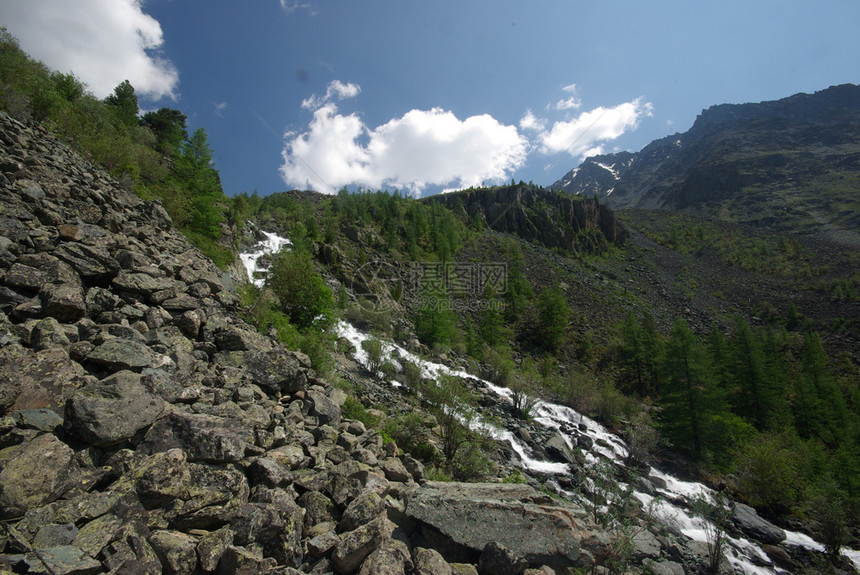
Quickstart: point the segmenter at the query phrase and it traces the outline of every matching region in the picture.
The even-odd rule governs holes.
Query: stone
[[[36,549],[34,553],[51,575],[87,575],[102,572],[102,563],[88,556],[80,549],[74,546],[66,545],[61,545],[45,549]]]
[[[252,381],[270,395],[289,394],[305,389],[307,382],[306,375],[295,358],[283,349],[278,348],[270,352],[249,351],[244,353],[243,362]]]
[[[281,500],[278,504],[263,502],[249,503],[243,506],[231,520],[231,527],[235,532],[234,543],[245,546],[256,544],[261,546],[265,556],[275,558],[279,564],[297,567],[302,563],[303,553],[301,544],[303,519],[301,510],[296,504]]]
[[[334,427],[340,424],[341,418],[341,410],[339,406],[328,398],[323,392],[317,389],[309,389],[306,396],[310,403],[309,415],[317,417],[319,423],[330,425]]]
[[[785,531],[775,526],[758,515],[755,509],[741,503],[734,503],[732,510],[732,519],[736,526],[745,534],[762,542],[775,545],[785,540],[786,536]]]
[[[80,285],[73,283],[61,283],[57,284],[45,284],[40,290],[39,295],[41,302],[43,314],[50,316],[61,322],[72,323],[84,317],[87,312],[83,291]]]
[[[528,563],[523,559],[514,555],[507,549],[494,541],[490,541],[484,548],[481,554],[478,565],[478,571],[483,575],[521,575],[528,566]]]
[[[81,527],[74,541],[75,545],[87,553],[90,557],[96,557],[113,539],[115,532],[122,526],[123,522],[121,518],[112,513],[108,513],[96,518]]]
[[[185,452],[190,461],[202,461],[214,463],[237,462],[244,458],[246,449],[249,444],[253,444],[253,431],[234,419],[203,414],[191,414],[178,411],[174,411],[158,421],[148,432],[138,448],[144,453],[156,453],[178,448]]]
[[[74,460],[74,451],[52,434],[41,434],[25,444],[9,448],[13,453],[3,452],[8,458],[0,474],[0,518],[11,518],[21,515],[28,509],[41,506],[54,501],[76,484],[79,476],[79,469]]]
[[[83,368],[71,359],[65,350],[55,347],[39,351],[33,355],[20,348],[20,355],[10,346],[0,349],[0,407],[5,411],[12,411],[47,408],[57,412],[62,412],[67,399],[77,389],[87,382]]]
[[[17,426],[26,429],[34,429],[45,432],[53,433],[63,426],[63,418],[55,412],[51,410],[43,408],[44,409],[33,409],[21,410],[14,413],[14,419]]]
[[[578,560],[580,549],[580,532],[584,530],[580,522],[581,510],[561,503],[546,504],[546,497],[527,485],[505,484],[477,484],[426,482],[408,500],[406,510],[408,516],[433,528],[459,545],[480,552],[492,541],[510,550],[515,557],[521,557],[531,564],[544,564],[553,567],[573,564]]]
[[[661,544],[655,535],[646,529],[642,529],[634,534],[631,540],[632,550],[633,556],[640,560],[646,558],[659,558],[661,550]]]
[[[555,433],[544,445],[547,453],[553,460],[564,463],[571,463],[576,464],[576,460],[574,454],[568,446],[563,436],[559,433]]]
[[[391,537],[393,527],[385,518],[379,518],[352,531],[342,534],[341,539],[335,547],[332,556],[332,561],[339,572],[348,573],[355,571],[369,555]]]
[[[148,540],[165,569],[165,573],[180,575],[194,572],[198,563],[196,547],[198,542],[195,537],[181,532],[169,530],[153,531]]]
[[[253,575],[265,573],[276,566],[276,561],[271,558],[265,558],[260,554],[239,546],[230,545],[226,549],[216,571],[216,575]]]
[[[646,570],[645,572],[651,575],[686,575],[686,573],[683,566],[677,562],[666,560],[658,562],[652,559],[647,558],[642,561],[643,568],[644,566]]]
[[[307,540],[306,545],[311,556],[318,559],[327,555],[328,555],[341,539],[335,531],[329,531]]]
[[[163,574],[163,568],[160,560],[147,540],[148,530],[145,525],[138,522],[132,522],[127,524],[117,533],[117,537],[103,550],[104,562],[105,566],[113,573],[128,573],[136,575],[159,575]]]
[[[108,339],[89,353],[87,359],[92,362],[113,371],[126,370],[138,370],[149,367],[157,367],[155,355],[146,344],[130,339],[116,337]]]
[[[413,566],[415,575],[452,575],[452,571],[451,566],[447,563],[439,552],[433,549],[417,547],[413,551]]]
[[[43,350],[52,347],[60,347],[68,350],[71,344],[69,339],[61,324],[54,317],[49,317],[37,322],[30,335],[30,343],[32,348],[36,350]]]
[[[297,502],[305,511],[304,524],[306,528],[322,523],[340,520],[340,513],[334,503],[330,498],[320,491],[316,490],[313,491],[307,491],[297,498]]]
[[[412,573],[413,567],[411,555],[407,546],[402,541],[391,539],[386,541],[369,555],[362,564],[358,575],[405,575]]]
[[[273,459],[263,457],[254,460],[248,468],[246,474],[252,487],[258,485],[263,485],[270,488],[280,487],[288,484],[291,479],[291,476],[288,470]]]
[[[32,544],[33,548],[39,548],[43,549],[63,545],[68,545],[72,544],[78,534],[78,530],[73,523],[68,523],[64,524],[47,524],[41,526],[33,539]]]
[[[360,526],[370,522],[375,519],[382,517],[385,513],[385,501],[376,493],[372,491],[363,491],[354,499],[350,503],[344,511],[343,515],[338,527],[341,532],[354,530]]]
[[[380,462],[380,466],[385,476],[389,481],[400,482],[407,482],[412,480],[412,474],[407,469],[403,462],[399,459],[394,457],[388,457]]]
[[[215,531],[209,532],[199,537],[198,543],[196,549],[197,555],[199,559],[201,569],[206,572],[211,572],[216,570],[217,566],[227,547],[231,545],[234,537],[234,533],[229,527],[225,526]]]
[[[112,375],[97,383],[88,385],[74,393],[67,402],[65,413],[65,428],[71,434],[96,446],[103,447],[112,445],[132,439],[139,432],[150,426],[166,409],[164,402],[152,393],[142,384],[140,375],[127,371],[122,371]]]

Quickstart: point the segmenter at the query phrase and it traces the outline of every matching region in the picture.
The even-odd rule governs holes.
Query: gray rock
[[[380,518],[349,532],[343,534],[332,554],[332,560],[337,570],[343,573],[349,573],[355,571],[369,555],[391,537],[393,526],[385,518]]]
[[[307,385],[307,378],[297,359],[285,350],[278,348],[267,353],[255,351],[244,352],[243,363],[249,375],[255,384],[271,395],[287,394],[288,395],[304,389]]]
[[[778,544],[786,538],[786,532],[757,515],[756,509],[740,503],[735,503],[732,510],[732,517],[735,524],[743,533],[764,543],[774,544]]]
[[[644,529],[634,534],[631,540],[632,550],[633,555],[638,559],[650,558],[657,559],[660,555],[661,549],[661,545],[658,539],[648,529]]]
[[[89,385],[75,392],[66,404],[65,417],[66,430],[77,437],[96,446],[107,446],[131,439],[139,432],[151,425],[165,410],[165,403],[153,394],[142,384],[140,375],[127,371],[122,371],[108,377],[97,383]]]
[[[55,500],[76,484],[79,477],[79,469],[74,460],[74,451],[52,434],[41,434],[25,444],[13,447],[12,456],[8,451],[4,454],[8,457],[0,474],[0,517],[9,518],[21,515],[28,509],[44,505]]]
[[[114,573],[132,573],[136,575],[160,575],[164,572],[161,562],[147,540],[148,530],[145,525],[135,522],[123,527],[117,534],[116,538],[107,546],[103,552],[105,566]]]
[[[544,446],[548,455],[555,461],[566,463],[576,463],[575,456],[568,446],[565,440],[560,433],[555,433],[550,439],[545,442]]]
[[[304,524],[306,528],[310,528],[317,524],[340,520],[340,513],[332,500],[319,490],[314,491],[308,491],[304,493],[297,499],[297,503],[305,510]]]
[[[432,527],[458,544],[479,552],[491,541],[508,548],[514,556],[521,557],[530,563],[562,567],[576,562],[579,557],[581,528],[576,517],[582,515],[582,510],[557,503],[549,504],[546,497],[527,485],[443,483],[439,482],[426,482],[408,499],[406,515]],[[522,537],[527,532],[530,537]]]
[[[341,408],[335,403],[330,400],[323,392],[318,389],[308,389],[306,396],[310,403],[309,415],[317,417],[319,423],[329,425],[335,427],[340,424],[341,418]]]
[[[521,575],[528,566],[528,563],[520,557],[517,557],[506,548],[491,540],[484,548],[479,559],[478,568],[479,573],[486,575]]]
[[[73,523],[68,523],[64,524],[48,524],[41,526],[33,539],[32,544],[34,548],[46,549],[52,547],[72,544],[77,535],[78,530]]]
[[[371,553],[362,564],[358,575],[405,575],[412,572],[413,566],[410,553],[408,548],[402,541],[392,539],[386,541],[378,548]]]
[[[363,491],[354,499],[350,503],[344,511],[339,527],[340,532],[353,530],[364,524],[371,522],[373,520],[384,516],[385,512],[385,501],[376,493],[372,491]]]
[[[130,339],[116,337],[108,339],[89,353],[87,359],[94,363],[114,371],[123,370],[139,370],[145,368],[158,367],[155,354],[144,343]]]
[[[87,575],[102,572],[102,564],[91,557],[87,556],[82,550],[74,546],[66,545],[62,545],[45,549],[35,549],[35,554],[51,575]]]
[[[29,409],[15,412],[14,417],[17,426],[26,429],[35,429],[41,431],[52,433],[63,425],[63,418],[54,411],[47,409]]]
[[[394,457],[390,457],[383,460],[380,464],[380,466],[385,476],[389,481],[402,482],[406,482],[411,480],[412,476],[404,464],[400,459]]]
[[[34,326],[30,336],[30,343],[32,348],[36,350],[43,350],[52,347],[60,347],[68,350],[71,344],[69,339],[61,324],[54,317],[49,317],[40,321]]]
[[[45,284],[40,290],[39,295],[41,301],[43,313],[65,323],[73,323],[86,315],[87,311],[83,291],[80,285],[76,283]]]
[[[413,551],[413,566],[416,575],[452,575],[452,571],[451,566],[447,563],[439,552],[435,550],[421,547],[416,547]]]
[[[30,354],[19,348],[20,354],[15,351],[14,346],[7,346],[0,351],[0,409],[11,411],[46,408],[62,413],[64,404],[69,396],[88,381],[82,367],[71,359],[66,351],[60,348],[51,348]]]
[[[244,458],[246,449],[249,444],[253,444],[253,430],[233,419],[203,414],[192,414],[174,411],[158,421],[148,432],[138,448],[144,453],[162,452],[179,447],[187,456],[190,461],[201,461],[217,463],[237,462]]]
[[[200,536],[196,549],[197,555],[199,559],[201,569],[206,572],[210,572],[215,571],[221,558],[228,546],[232,544],[234,533],[230,528],[225,526],[215,531]]]
[[[182,532],[166,530],[153,531],[148,540],[165,569],[165,573],[181,575],[194,572],[198,562],[196,547],[198,542],[195,538]]]
[[[259,544],[263,549],[264,555],[275,558],[280,564],[297,567],[302,563],[303,555],[301,541],[303,516],[300,508],[294,503],[282,500],[277,503],[249,503],[242,507],[231,521],[231,527],[235,532],[234,543],[247,547],[252,544]]]

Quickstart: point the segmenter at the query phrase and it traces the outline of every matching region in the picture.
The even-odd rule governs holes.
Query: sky
[[[142,112],[168,106],[187,115],[189,131],[205,128],[226,194],[312,189],[331,194],[342,188],[398,189],[415,197],[468,187],[522,181],[549,186],[589,155],[626,150],[636,152],[655,139],[688,130],[701,110],[717,104],[767,101],[860,80],[860,2],[853,0],[722,0],[714,3],[677,0],[436,0],[77,0],[0,0],[0,21],[28,53],[54,69],[75,74],[99,98],[127,78],[136,89]]]

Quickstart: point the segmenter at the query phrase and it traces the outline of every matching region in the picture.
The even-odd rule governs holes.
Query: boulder
[[[413,567],[416,575],[452,575],[452,571],[451,566],[447,563],[439,552],[435,550],[421,547],[416,547],[413,551]]]
[[[577,464],[574,454],[568,446],[566,440],[557,432],[548,440],[546,442],[544,446],[548,455],[557,462]]]
[[[9,518],[21,515],[30,508],[39,507],[55,500],[78,483],[79,471],[72,449],[52,434],[42,434],[24,444],[9,448],[3,452],[5,461],[0,476],[0,518]]]
[[[491,541],[484,548],[481,554],[478,565],[478,571],[483,575],[521,575],[528,566],[528,563],[523,559],[512,554],[509,550],[495,542]]]
[[[336,545],[332,554],[332,560],[337,570],[342,573],[349,573],[355,571],[373,551],[382,545],[384,541],[390,539],[394,526],[382,517],[351,531],[343,534],[340,541]]]
[[[165,569],[164,573],[180,575],[194,572],[197,566],[198,561],[196,548],[197,544],[197,538],[181,532],[168,530],[153,531],[148,540]]]
[[[19,348],[21,354],[15,353],[14,346],[8,346],[0,350],[0,410],[11,411],[46,408],[58,412],[62,412],[67,399],[89,380],[80,364],[72,360],[64,349],[53,347],[30,354]]]
[[[102,447],[112,445],[132,439],[136,434],[149,426],[164,413],[166,407],[163,401],[152,393],[142,384],[140,375],[127,371],[121,371],[112,375],[97,383],[88,385],[74,393],[67,402],[65,412],[65,428],[71,434],[94,445]]]
[[[362,564],[358,575],[406,575],[413,573],[413,566],[409,549],[404,543],[398,540],[391,539],[386,541],[378,548],[371,553]]]
[[[777,527],[759,516],[755,509],[741,503],[735,503],[732,509],[732,519],[736,526],[746,535],[762,542],[775,545],[785,540],[786,536],[785,531]]]
[[[203,414],[194,414],[174,411],[158,421],[148,432],[138,448],[144,453],[162,452],[177,448],[181,449],[187,456],[190,461],[201,461],[215,463],[237,462],[244,458],[247,446],[253,443],[253,430],[233,419]]]
[[[249,351],[244,353],[243,362],[252,381],[270,395],[291,394],[304,389],[307,385],[307,378],[297,359],[293,355],[281,348],[277,348],[269,352]]]
[[[527,485],[427,482],[416,490],[407,502],[406,515],[430,527],[462,546],[480,553],[489,543],[494,542],[508,549],[514,556],[523,558],[529,563],[563,567],[575,563],[579,557],[582,510],[556,502],[548,503],[548,498]]]
[[[126,338],[117,337],[108,339],[89,353],[87,359],[92,362],[113,371],[124,370],[140,370],[144,368],[158,367],[157,363],[160,363],[150,348],[142,342]]]

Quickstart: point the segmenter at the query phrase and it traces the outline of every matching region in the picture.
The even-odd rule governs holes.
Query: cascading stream
[[[687,501],[698,495],[712,495],[712,490],[700,483],[683,481],[652,467],[647,475],[658,479],[666,487],[657,487],[657,492],[664,497],[657,498],[642,492],[634,491],[634,496],[646,506],[651,506],[657,519],[675,527],[690,539],[706,542],[708,525],[703,519],[691,516],[683,507],[671,502],[679,499]],[[571,449],[577,442],[568,429],[580,429],[579,424],[584,424],[584,431],[594,442],[592,452],[620,466],[629,452],[623,440],[595,421],[566,406],[537,401],[533,410],[533,420],[548,429],[558,432]],[[511,402],[511,391],[463,371],[424,359],[394,343],[382,341],[382,352],[385,359],[400,367],[402,360],[410,361],[420,368],[422,377],[435,380],[444,374],[474,380]],[[562,476],[571,473],[568,464],[548,461],[535,457],[528,445],[513,433],[484,422],[474,422],[475,429],[495,439],[509,443],[524,469],[541,474]],[[788,573],[775,566],[757,545],[742,537],[729,537],[724,551],[729,562],[737,569],[749,575],[772,575]],[[252,252],[241,256],[252,282],[262,288],[266,271],[258,265],[263,255],[273,255],[285,245],[291,245],[290,240],[268,232],[262,232],[267,239],[255,245]],[[340,320],[336,328],[338,335],[348,340],[354,348],[353,357],[366,368],[369,356],[361,344],[371,336]],[[824,546],[804,534],[786,530],[786,544],[823,552]],[[860,570],[860,551],[847,549],[842,551]],[[594,464],[598,459],[590,453],[586,464]],[[400,386],[400,382],[390,381],[391,386]]]

